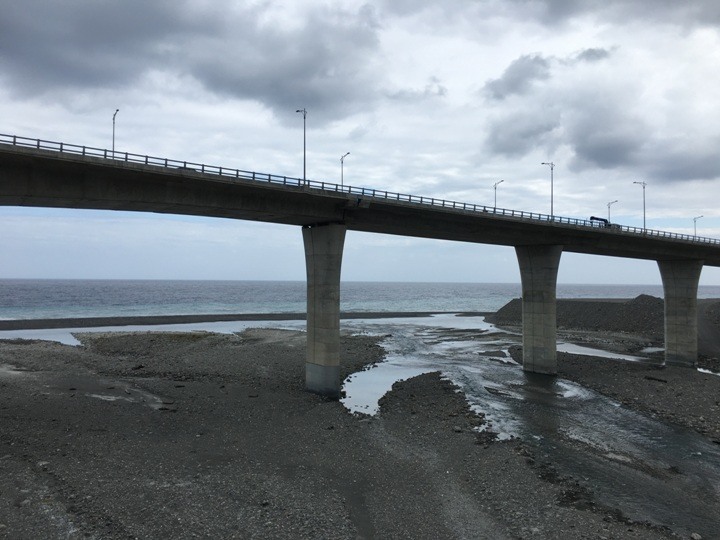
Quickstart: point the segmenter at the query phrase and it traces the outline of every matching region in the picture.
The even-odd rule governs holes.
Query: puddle
[[[180,332],[203,331],[229,334],[242,331],[250,327],[265,326],[269,325],[268,321],[222,321],[220,322],[210,322],[179,324],[157,325],[137,325],[82,328],[54,329],[16,330],[0,331],[0,340],[7,339],[19,339],[53,341],[72,346],[80,346],[81,342],[73,334],[86,333],[129,332]],[[306,322],[302,321],[303,329]]]
[[[593,356],[611,359],[616,359],[636,362],[641,361],[647,361],[646,357],[627,355],[610,351],[582,346],[563,342],[557,342],[557,348],[558,352],[563,352],[573,354],[588,356]]]
[[[128,397],[110,395],[94,394],[86,394],[87,396],[105,401],[116,401],[121,400],[130,402],[134,401]]]
[[[140,389],[127,386],[120,386],[113,389],[112,393],[96,393],[86,392],[85,396],[110,402],[115,402],[122,401],[130,403],[137,403],[144,404],[155,410],[159,410],[162,408],[174,408],[172,403],[163,401],[160,397]]]
[[[347,390],[351,387],[349,395],[341,400],[344,406],[354,413],[374,415],[379,412],[379,400],[390,391],[395,382],[406,380],[413,377],[436,370],[427,368],[404,366],[400,363],[395,364],[391,361],[383,362],[382,368],[372,368],[352,374],[345,381],[344,385]]]
[[[30,372],[18,368],[18,367],[8,364],[0,364],[0,377],[17,377],[29,374]]]

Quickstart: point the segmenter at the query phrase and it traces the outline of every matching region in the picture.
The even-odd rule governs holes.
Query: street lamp
[[[303,180],[306,184],[306,120],[307,112],[305,108],[296,110],[297,113],[302,113],[303,117]]]
[[[694,222],[694,236],[697,236],[697,220],[705,216],[701,215],[693,218]]]
[[[341,186],[345,185],[344,184],[344,159],[351,153],[349,152],[346,153],[340,157],[341,167]]]
[[[610,209],[611,205],[618,202],[618,200],[615,200],[607,203],[608,211],[608,222],[610,222]]]
[[[554,216],[554,200],[553,202],[554,194],[553,195],[554,187],[554,166],[555,166],[554,162],[542,162],[541,165],[546,165],[550,167],[551,175],[551,218],[555,217]]]
[[[117,108],[113,115],[112,120],[113,125],[112,134],[112,149],[113,157],[114,159],[115,149],[115,132],[116,116],[119,111]]]
[[[498,207],[497,206],[497,186],[505,180],[499,180],[493,184],[494,192],[494,208]]]
[[[645,194],[646,182],[642,181],[635,181],[632,183],[636,184],[641,185],[643,190],[643,229],[646,229],[646,205]]]

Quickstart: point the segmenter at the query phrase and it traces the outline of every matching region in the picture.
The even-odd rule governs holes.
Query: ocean
[[[0,282],[0,320],[161,315],[305,313],[306,287],[303,281],[184,281],[162,280],[46,280],[4,279]],[[343,282],[341,286],[341,311],[353,312],[493,312],[521,294],[520,284],[474,283]],[[558,298],[633,298],[641,294],[663,297],[661,285],[560,285],[557,291]],[[698,291],[701,298],[720,297],[720,286],[704,286]]]

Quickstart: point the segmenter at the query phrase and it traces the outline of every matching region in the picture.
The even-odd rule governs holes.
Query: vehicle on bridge
[[[603,227],[616,229],[620,229],[622,227],[618,224],[611,223],[608,219],[594,216],[590,216],[590,220],[592,221],[601,223]]]

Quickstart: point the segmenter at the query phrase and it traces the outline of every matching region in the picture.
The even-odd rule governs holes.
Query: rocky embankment
[[[642,295],[630,300],[586,299],[557,299],[557,329],[617,332],[621,332],[641,335],[649,339],[662,339],[664,322],[664,303],[662,299],[647,295]],[[522,324],[522,306],[520,298],[511,301],[493,315],[486,317],[488,321],[500,326],[514,326]],[[720,321],[720,308],[718,313]]]
[[[595,334],[594,340],[616,349],[626,348],[627,352],[634,353],[648,345],[662,347],[664,343],[664,300],[648,295],[641,295],[633,299],[557,299],[557,327],[560,335],[566,334],[570,341],[576,341],[579,334]],[[720,299],[699,299],[698,304],[698,366],[720,372]],[[514,299],[486,319],[497,326],[519,328],[522,322],[522,308],[521,299]],[[588,335],[579,335],[580,340],[593,342],[593,338],[588,339]],[[597,339],[600,334],[606,334],[606,339]]]

